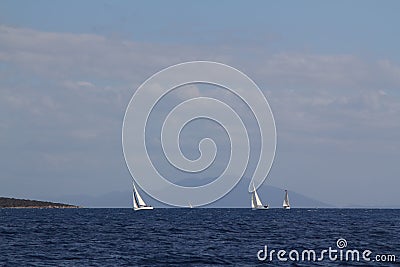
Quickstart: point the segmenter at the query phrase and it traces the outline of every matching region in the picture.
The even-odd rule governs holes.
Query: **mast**
[[[137,202],[135,194],[136,194],[136,190],[135,189],[132,193],[133,203],[133,208],[136,209],[139,207]]]

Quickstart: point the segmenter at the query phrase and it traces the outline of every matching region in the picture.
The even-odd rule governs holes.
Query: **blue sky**
[[[267,97],[275,116],[278,132],[278,146],[275,163],[266,184],[287,188],[335,205],[400,206],[400,198],[397,194],[400,151],[400,59],[398,51],[400,44],[400,20],[397,13],[400,7],[399,1],[304,1],[300,2],[276,1],[233,2],[229,1],[34,1],[1,1],[0,6],[0,163],[0,195],[38,198],[54,200],[63,195],[86,194],[95,196],[115,191],[129,190],[129,174],[124,166],[120,139],[123,114],[133,92],[146,78],[165,67],[189,60],[212,60],[231,65],[245,72],[260,86]]]

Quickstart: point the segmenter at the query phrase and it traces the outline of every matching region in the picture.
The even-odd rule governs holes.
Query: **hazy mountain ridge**
[[[61,201],[72,203],[79,203],[79,205],[87,207],[132,207],[132,191],[126,191],[112,192],[98,196],[76,195],[69,195],[58,197]],[[232,191],[222,198],[211,204],[205,207],[236,207],[243,208],[250,207],[250,194],[247,190],[247,185],[244,183],[239,183]],[[257,191],[263,203],[267,203],[272,207],[281,207],[284,196],[284,190],[273,186],[261,186]],[[289,196],[291,205],[293,208],[300,207],[308,207],[312,208],[319,207],[333,207],[333,206],[289,190]],[[168,207],[168,206],[150,197],[139,188],[140,193],[141,195],[147,203],[156,207]]]
[[[214,203],[218,206],[237,207],[250,207],[251,203],[251,195],[247,189],[247,184],[243,184],[245,185],[235,187],[231,192],[224,197]],[[284,196],[284,189],[272,186],[262,186],[257,189],[257,192],[263,204],[267,204],[271,207],[282,207]],[[318,207],[323,208],[332,207],[334,206],[290,190],[288,190],[291,207],[296,208],[314,208]]]

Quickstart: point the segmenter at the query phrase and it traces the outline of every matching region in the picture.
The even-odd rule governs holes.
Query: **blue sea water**
[[[294,209],[290,210],[276,209],[253,211],[249,209],[202,209],[159,209],[135,212],[130,209],[0,209],[0,266],[218,266],[222,265],[243,266],[400,266],[400,210],[360,209]],[[258,259],[257,254],[261,249],[261,259],[264,254],[266,245],[268,254],[273,250],[286,250],[286,259],[291,250],[300,251],[300,260],[280,261],[274,253],[273,258],[262,261]],[[336,255],[339,259],[333,261],[326,255],[321,261],[301,260],[302,250],[315,250],[318,258],[321,251],[330,247],[337,250]],[[355,249],[361,251],[370,250],[372,254],[368,258],[372,261],[353,261],[344,259],[340,260],[340,250],[345,255],[346,251]],[[374,256],[379,255],[395,255],[395,262],[376,262]],[[338,248],[336,241],[341,238],[347,240],[347,247]]]

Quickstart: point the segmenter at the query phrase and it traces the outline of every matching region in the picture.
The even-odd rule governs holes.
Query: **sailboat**
[[[286,209],[290,209],[290,205],[289,201],[288,192],[289,191],[285,190],[285,197],[283,203],[283,208]]]
[[[151,210],[154,208],[151,206],[146,204],[139,194],[136,188],[134,182],[133,185],[133,208],[135,211],[138,210]]]
[[[270,207],[267,205],[262,205],[262,203],[256,191],[256,189],[253,182],[253,191],[251,195],[251,206],[253,210],[260,209],[267,209]]]

